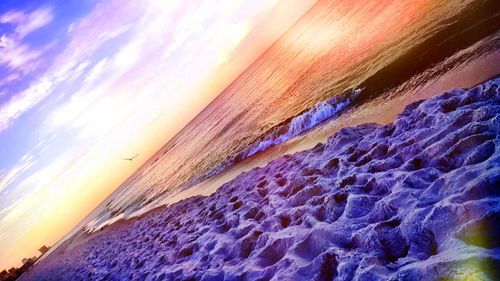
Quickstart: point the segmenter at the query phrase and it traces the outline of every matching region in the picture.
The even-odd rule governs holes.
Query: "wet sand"
[[[328,138],[343,127],[353,126],[370,122],[384,125],[394,121],[395,117],[409,104],[418,100],[431,98],[449,90],[457,88],[469,88],[500,74],[500,50],[450,71],[436,80],[429,81],[414,91],[408,92],[401,92],[396,89],[387,95],[396,96],[386,101],[375,100],[363,106],[342,114],[333,120],[328,121],[323,125],[282,145],[270,148],[265,151],[236,164],[222,173],[185,190],[176,193],[160,202],[160,205],[169,205],[190,197],[198,195],[209,196],[225,183],[230,181],[240,174],[265,165],[272,160],[282,155],[294,153],[311,148],[320,143],[325,143]],[[130,215],[132,217],[142,214],[144,210]],[[148,210],[159,206],[157,204]],[[101,224],[97,229],[103,226]]]

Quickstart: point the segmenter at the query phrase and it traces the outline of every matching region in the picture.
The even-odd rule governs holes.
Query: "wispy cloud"
[[[36,10],[28,14],[25,14],[24,16],[17,24],[15,31],[16,36],[20,39],[24,38],[26,36],[32,32],[52,22],[53,18],[53,14],[52,9],[48,7],[44,7]]]
[[[17,39],[21,39],[30,33],[48,24],[53,20],[53,16],[52,9],[48,7],[43,7],[29,13],[26,13],[22,11],[9,11],[2,15],[0,15],[0,23],[9,24],[15,25],[15,31],[13,34]]]
[[[0,65],[4,65],[10,67],[11,69],[18,70],[24,73],[28,73],[32,71],[36,64],[32,63],[44,52],[44,49],[31,49],[28,45],[23,43],[23,39],[32,32],[50,23],[53,19],[52,8],[44,7],[29,13],[26,13],[22,11],[10,11],[0,16],[0,24],[9,24],[14,26],[13,30],[9,33],[0,35]]]
[[[4,64],[14,70],[17,70],[25,74],[33,71],[38,64],[36,60],[43,52],[43,50],[34,50],[23,44],[14,43],[10,45],[1,49],[0,50],[0,64]]]
[[[5,171],[1,172],[0,173],[0,193],[10,185],[17,179],[26,171],[36,163],[36,161],[33,156],[34,155],[29,154],[25,154],[16,165]]]
[[[20,78],[20,74],[16,73],[12,73],[8,75],[1,79],[0,80],[0,87],[2,87],[11,83],[19,79]]]
[[[52,89],[54,82],[46,78],[40,81],[39,81],[21,93],[12,97],[7,103],[0,106],[0,132],[8,128],[20,115],[29,110],[38,104],[47,97],[50,93]]]
[[[0,64],[9,69],[4,77],[0,81],[0,87],[5,87],[12,83],[22,78],[23,75],[31,73],[36,69],[40,62],[42,54],[46,52],[51,45],[37,48],[33,48],[23,41],[26,36],[52,22],[53,18],[52,8],[44,7],[31,12],[17,11],[10,11],[0,15],[0,24],[5,24],[13,26],[9,32],[0,35]],[[53,83],[48,79],[43,79],[18,94],[13,93],[11,99],[0,106],[0,132],[8,128],[15,119],[19,117],[22,113],[36,105],[46,97]]]

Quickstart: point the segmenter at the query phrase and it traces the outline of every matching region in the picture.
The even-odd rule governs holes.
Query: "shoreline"
[[[265,151],[237,163],[233,166],[221,173],[189,188],[176,192],[159,203],[143,211],[138,211],[113,221],[125,221],[140,217],[154,210],[167,207],[182,200],[198,195],[209,196],[215,192],[219,187],[235,178],[240,174],[265,165],[274,159],[282,155],[298,152],[312,148],[318,143],[325,142],[329,136],[335,133],[343,127],[351,125],[362,124],[368,122],[378,122],[382,124],[386,124],[393,121],[398,113],[408,104],[416,100],[434,97],[440,93],[452,89],[454,84],[459,81],[458,87],[468,88],[492,79],[500,74],[500,50],[474,60],[458,68],[448,72],[436,81],[430,81],[416,91],[409,94],[400,95],[398,102],[379,104],[380,108],[377,112],[391,113],[384,115],[378,115],[374,112],[370,112],[361,108],[354,113],[350,112],[343,113],[340,117],[333,120],[329,120],[323,125],[313,129],[308,134],[297,137],[279,146],[269,148]],[[92,220],[92,214],[98,214],[109,198],[108,198],[70,232],[54,244],[48,254],[67,244],[67,240],[73,240],[77,237],[85,236],[91,234],[81,230]],[[108,222],[98,228],[111,226]],[[380,116],[385,116],[382,120],[376,120]],[[48,256],[44,255],[37,263]]]
[[[366,92],[377,96],[386,85],[394,86],[409,78],[416,69],[424,70],[457,51],[483,41],[473,53],[479,55],[490,49],[490,42],[483,36],[489,36],[492,27],[496,26],[494,10],[486,9],[494,1],[483,1],[475,5],[472,0],[461,3],[429,3],[426,17],[420,17],[419,9],[412,9],[416,16],[401,26],[403,30],[395,29],[399,22],[393,18],[380,21],[380,28],[375,28],[369,32],[362,24],[353,24],[370,18],[382,20],[379,13],[365,15],[365,10],[377,9],[378,1],[367,3],[366,9],[351,8],[349,4],[333,5],[327,1],[320,4],[305,16],[235,80],[182,130],[162,147],[142,170],[123,184],[120,191],[101,216],[113,216],[125,211],[126,215],[164,198],[170,194],[199,182],[219,171],[218,167],[226,167],[225,162],[255,140],[266,135],[269,129],[335,95],[357,87],[365,81],[376,93]],[[324,40],[330,37],[337,38],[338,21],[355,30],[352,46],[340,44],[335,40]],[[312,34],[320,30],[324,36],[310,42],[304,42],[295,37],[305,31]],[[400,16],[407,11],[405,3],[394,2],[387,6],[388,11],[400,11]],[[464,30],[459,28],[468,22],[477,23]],[[475,15],[484,9],[480,22]],[[385,35],[385,40],[378,39],[376,34]],[[273,73],[273,79],[268,79],[267,73]],[[207,133],[199,137],[198,130]],[[322,17],[321,26],[315,22]],[[463,59],[470,59],[470,51]],[[343,11],[353,11],[346,15]]]
[[[235,178],[240,174],[265,165],[277,157],[286,154],[295,153],[312,148],[319,143],[324,143],[332,135],[343,127],[357,125],[369,122],[379,123],[383,125],[392,122],[405,106],[417,100],[431,98],[443,92],[457,88],[470,88],[494,78],[500,74],[500,51],[496,51],[448,72],[437,80],[428,81],[425,85],[409,93],[398,93],[394,99],[384,103],[379,103],[376,99],[363,107],[341,113],[341,115],[328,120],[319,126],[280,145],[271,147],[253,156],[239,162],[220,173],[204,181],[186,189],[178,191],[154,205],[144,210],[135,211],[116,220],[134,218],[159,207],[167,206],[189,197],[199,195],[209,196],[221,186]],[[110,225],[106,223],[99,225],[96,229]]]
[[[447,94],[429,100],[420,104],[414,103],[408,106],[396,119],[394,125],[375,125],[367,124],[354,127],[343,128],[330,138],[324,146],[320,144],[309,150],[298,152],[280,157],[272,161],[263,168],[256,168],[248,172],[244,172],[231,181],[227,183],[208,197],[198,196],[187,198],[169,206],[162,206],[131,219],[118,221],[100,231],[84,237],[75,236],[74,238],[81,238],[74,241],[66,241],[69,245],[60,246],[45,259],[35,266],[28,274],[20,279],[33,277],[36,272],[43,272],[43,268],[55,270],[64,268],[63,264],[72,267],[88,263],[93,264],[93,268],[102,268],[103,272],[96,272],[97,276],[105,276],[119,278],[123,272],[104,269],[115,268],[117,264],[108,268],[107,264],[112,261],[104,258],[110,254],[105,251],[113,251],[109,243],[120,243],[118,235],[126,235],[126,231],[139,232],[139,236],[152,241],[148,245],[156,245],[157,240],[160,248],[164,243],[168,253],[174,251],[171,256],[161,258],[162,271],[155,272],[159,276],[175,278],[181,265],[189,269],[194,270],[193,266],[208,266],[206,273],[180,271],[187,279],[189,274],[200,274],[196,279],[203,278],[207,279],[220,277],[220,273],[236,277],[237,272],[245,272],[247,277],[256,276],[252,268],[260,268],[265,276],[271,276],[292,277],[290,273],[282,270],[291,266],[297,270],[292,273],[312,277],[308,275],[318,271],[333,275],[342,273],[340,266],[341,253],[350,251],[353,243],[360,243],[358,247],[365,248],[370,252],[370,247],[375,247],[369,255],[377,254],[377,245],[370,245],[370,241],[364,241],[353,242],[348,234],[355,235],[354,230],[342,229],[342,225],[336,225],[341,234],[338,241],[325,241],[324,231],[330,232],[331,224],[339,220],[345,219],[352,222],[358,220],[377,220],[370,223],[371,227],[359,229],[357,231],[368,231],[366,235],[381,235],[386,232],[392,235],[403,235],[407,239],[414,239],[409,237],[408,229],[402,230],[398,225],[404,225],[401,218],[396,226],[392,226],[391,219],[385,216],[393,217],[391,208],[383,209],[392,204],[380,206],[378,202],[388,203],[386,199],[390,194],[371,194],[374,188],[382,188],[381,192],[392,188],[401,200],[418,205],[423,197],[431,205],[436,203],[433,198],[443,192],[436,193],[431,191],[434,182],[422,182],[419,178],[437,177],[431,175],[436,172],[421,175],[416,178],[394,178],[395,174],[387,171],[394,169],[402,169],[406,171],[409,165],[417,165],[409,160],[416,155],[416,151],[401,152],[403,158],[410,158],[397,168],[387,156],[377,156],[377,151],[372,147],[370,159],[363,157],[368,152],[363,148],[351,148],[347,147],[349,143],[358,143],[352,141],[361,137],[359,146],[367,145],[371,147],[373,141],[363,140],[365,135],[373,135],[378,147],[387,141],[402,141],[397,138],[393,140],[390,136],[384,137],[382,136],[392,130],[399,130],[409,137],[417,132],[411,132],[412,127],[408,127],[410,123],[404,120],[414,117],[416,108],[424,107],[420,111],[429,114],[444,114],[444,120],[454,117],[447,117],[447,112],[436,112],[438,105],[445,105],[455,96],[463,100],[459,94],[466,95],[480,103],[482,99],[473,93],[473,89],[462,94],[458,89],[455,94]],[[345,198],[338,188],[350,187],[355,190],[360,188],[357,183],[358,178],[351,173],[359,169],[358,173],[372,175],[371,179],[365,179],[364,187],[370,183],[372,191],[368,191],[368,195],[359,194],[349,195]],[[124,262],[130,266],[134,265],[138,268],[129,274],[139,277],[142,272],[154,273],[148,271],[147,266],[140,260],[154,258],[159,258],[155,254],[141,257],[140,253],[145,253],[143,248],[138,248],[136,252],[140,255]],[[419,245],[415,250],[413,244],[409,243],[409,251],[416,251],[414,260],[399,256],[395,261],[388,262],[390,264],[403,259],[410,264],[414,263],[421,264],[417,260],[422,258],[420,251],[435,251],[432,245]],[[488,210],[481,207],[479,203],[473,202],[470,208],[478,214],[468,214],[467,219],[472,223],[483,218]],[[419,274],[431,274],[429,266],[412,268],[400,263],[398,268],[402,268],[411,276],[427,276]],[[391,178],[393,181],[420,186],[412,189],[417,194],[409,193],[402,188],[391,187],[382,183]],[[254,248],[259,244],[260,249],[253,249],[254,255],[249,255],[242,260],[241,254],[236,253],[242,249],[248,239],[253,240],[252,244]],[[87,249],[100,252],[103,256],[97,256],[93,259],[84,262],[81,255],[74,256],[77,249],[81,251]],[[224,270],[213,268],[213,264],[203,259],[218,259],[219,257],[236,261],[234,265],[230,265],[226,268],[226,261],[218,260],[224,265]],[[381,246],[390,247],[388,261],[394,259],[393,255],[402,255],[406,250],[402,249],[400,245]],[[337,165],[345,163],[341,161],[345,161],[347,175],[341,176],[341,169],[337,171],[337,175],[332,178],[331,170]],[[231,239],[227,236],[235,238],[239,249],[225,251],[223,247],[229,247],[229,244],[225,244],[225,239]],[[381,276],[388,276],[386,272],[388,264],[382,265],[375,263],[375,272]],[[319,247],[318,251],[303,252],[299,249],[303,243],[315,243],[306,247]],[[286,234],[293,226],[300,234],[291,238],[286,238]],[[435,237],[436,243],[445,241],[446,247],[457,242],[449,237],[441,241]],[[342,214],[334,220],[330,216],[337,217],[336,208],[337,203],[344,204],[342,208]],[[373,274],[369,272],[356,269],[353,273],[343,272],[349,276],[360,274]],[[430,165],[446,165],[429,158],[423,162]],[[376,227],[390,223],[382,234],[375,231]],[[447,233],[439,234],[434,230],[432,236],[438,235],[445,236],[454,235],[459,232],[456,228],[453,233]],[[442,258],[446,260],[445,264],[449,262],[454,263],[453,259],[445,251]],[[328,210],[328,205],[325,201],[327,197],[334,199],[332,209]],[[144,247],[148,248],[146,241],[140,241],[131,237],[134,244],[138,243]],[[330,189],[326,187],[327,181],[334,181],[337,189]],[[425,253],[427,262],[434,260],[436,254]],[[317,205],[312,202],[317,196],[322,197],[323,203]],[[375,159],[382,161],[379,166],[372,166],[368,165]],[[334,163],[326,158],[336,155],[340,158]],[[296,181],[304,181],[298,191],[292,191],[297,188]],[[254,183],[258,188],[251,187],[248,183],[252,183],[251,179],[259,181]],[[475,145],[472,153],[487,141]],[[63,258],[76,259],[71,263],[64,262]],[[487,157],[487,162],[494,166],[496,162]],[[298,223],[298,218],[293,219],[295,215],[300,215],[300,224],[294,225],[294,222]],[[207,244],[215,243],[211,249],[204,249]],[[328,250],[331,245],[341,243],[333,250]],[[69,276],[80,276],[78,272],[67,272],[64,274],[78,274]],[[439,228],[440,226],[434,222],[429,227]],[[445,177],[445,181],[451,180],[450,184],[455,184],[450,177]],[[437,157],[445,155],[445,151],[440,151]],[[383,172],[382,176],[373,176],[374,173]],[[260,203],[262,208],[255,209],[247,204],[257,207]],[[354,261],[347,261],[345,266],[352,265]],[[498,92],[497,97],[493,97],[493,104],[498,101]],[[257,230],[262,233],[252,239]],[[422,233],[427,239],[431,238],[430,234]],[[433,266],[438,266],[441,270],[443,266],[434,262]],[[457,214],[452,212],[448,215],[452,218]],[[415,201],[414,196],[424,196]],[[449,189],[445,191],[453,194],[454,190]],[[212,253],[205,258],[203,253]],[[435,131],[439,129],[438,127],[430,127]],[[409,209],[400,206],[395,209]],[[100,250],[94,246],[103,245]],[[494,205],[493,199],[486,197]],[[283,213],[278,215],[273,209]],[[310,179],[315,177],[314,181],[308,183]],[[332,264],[336,264],[335,269],[331,268]],[[223,212],[221,208],[230,208]],[[168,245],[175,240],[175,245]],[[141,225],[147,226],[143,231]],[[266,239],[260,238],[262,234],[266,237]],[[445,174],[450,173],[457,169],[453,169]],[[249,216],[245,221],[240,219]],[[169,236],[176,234],[175,239]],[[284,201],[280,197],[289,198]],[[292,209],[289,205],[288,201],[292,203]],[[373,185],[372,180],[379,184]],[[470,122],[485,122],[471,120]],[[495,83],[500,84],[498,78]],[[409,134],[403,130],[410,130]],[[207,215],[200,215],[206,211]],[[198,224],[199,228],[192,228]],[[418,239],[413,243],[420,243]],[[106,266],[97,266],[101,263]],[[357,208],[350,209],[353,205]],[[214,209],[210,207],[210,201]],[[325,217],[325,211],[329,214]],[[463,228],[468,224],[462,224]],[[500,254],[495,252],[493,256]],[[300,257],[304,254],[308,257]],[[281,256],[276,260],[275,256]],[[244,196],[245,200],[239,199]],[[358,239],[363,240],[361,235]],[[436,116],[435,120],[440,120]],[[396,128],[391,130],[391,126]],[[381,196],[383,198],[375,200]],[[374,236],[374,241],[378,238]],[[361,210],[362,214],[357,213]],[[200,214],[196,215],[192,212]],[[328,220],[332,220],[329,224]],[[357,260],[361,262],[365,260]]]

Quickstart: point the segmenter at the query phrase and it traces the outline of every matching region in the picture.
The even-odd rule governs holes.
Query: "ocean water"
[[[351,112],[353,108],[361,108],[396,99],[401,92],[411,92],[431,80],[435,80],[457,67],[466,64],[500,49],[500,2],[496,0],[389,0],[339,1],[320,1],[266,51],[207,107],[123,184],[87,218],[88,229],[96,229],[105,224],[157,205],[169,197],[225,171],[240,162],[298,138],[307,139],[319,128],[335,122],[338,117]]]

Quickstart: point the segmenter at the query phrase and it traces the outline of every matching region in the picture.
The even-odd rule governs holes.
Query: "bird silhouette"
[[[134,155],[133,157],[127,158],[122,158],[122,160],[132,161],[132,160],[138,156],[140,155],[138,154]]]

